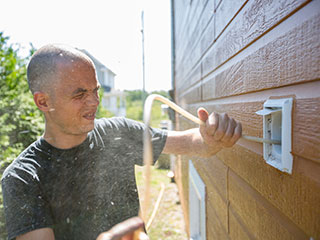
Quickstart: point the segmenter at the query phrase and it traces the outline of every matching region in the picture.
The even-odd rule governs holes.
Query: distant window
[[[206,194],[205,185],[201,178],[197,172],[191,160],[189,160],[189,211],[190,233],[190,239],[195,240],[206,240],[206,213],[205,198]]]
[[[107,85],[103,85],[102,88],[103,86],[104,91],[108,93],[109,92],[111,91],[111,87]]]

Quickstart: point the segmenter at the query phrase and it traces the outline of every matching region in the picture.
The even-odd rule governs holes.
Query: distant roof
[[[117,75],[115,73],[103,64],[88,52],[87,50],[83,49],[77,49],[80,51],[84,53],[89,57],[91,58],[91,59],[94,63],[97,69],[98,66],[99,70],[101,70],[108,71],[112,73],[113,75]]]

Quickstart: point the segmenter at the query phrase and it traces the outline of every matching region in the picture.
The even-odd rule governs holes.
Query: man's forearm
[[[192,156],[207,157],[211,156],[215,154],[222,149],[222,145],[217,142],[217,144],[209,146],[205,143],[200,133],[198,128],[193,128],[195,129],[191,129],[184,131],[169,131],[167,141],[164,148],[163,153],[187,155]]]
[[[198,111],[198,118],[205,124],[202,124],[197,128],[179,132],[175,131],[169,131],[166,144],[163,152],[167,153],[189,155],[195,156],[208,157],[214,155],[224,147],[232,147],[237,141],[241,136],[242,132],[242,128],[241,123],[237,122],[226,114],[211,113],[213,114],[209,115],[205,109],[201,108]]]

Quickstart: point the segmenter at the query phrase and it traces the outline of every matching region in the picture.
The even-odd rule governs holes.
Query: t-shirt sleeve
[[[127,118],[127,123],[130,130],[130,136],[136,139],[133,141],[136,142],[140,152],[139,153],[141,157],[138,158],[138,162],[136,162],[136,164],[141,165],[143,165],[143,144],[144,132],[146,128],[146,125],[142,123],[128,119]],[[159,157],[163,150],[167,137],[167,131],[161,129],[149,127],[150,136],[151,136],[152,147],[153,159],[153,163],[155,163]]]
[[[165,130],[160,129],[156,128],[152,128],[150,127],[149,129],[151,138],[153,155],[153,163],[155,163],[158,159],[163,150],[164,147],[166,142],[167,136],[167,131]],[[142,162],[139,164],[143,164],[143,161]],[[141,159],[143,160],[143,158]]]
[[[49,206],[43,196],[42,196],[40,188],[36,178],[34,178],[25,173],[24,177],[18,176],[14,171],[5,173],[1,181],[3,194],[3,201],[8,237],[8,239],[14,239],[18,236],[36,229],[52,226],[52,220]]]
[[[125,139],[123,143],[125,148],[127,152],[130,152],[135,155],[136,160],[135,164],[139,165],[143,165],[143,141],[144,133],[146,126],[145,124],[137,121],[125,118],[112,118],[112,129],[117,132],[121,132],[122,136],[121,135],[122,139]],[[167,136],[167,131],[165,130],[150,127],[149,130],[151,136],[153,152],[153,162],[154,164],[162,152],[166,142]]]

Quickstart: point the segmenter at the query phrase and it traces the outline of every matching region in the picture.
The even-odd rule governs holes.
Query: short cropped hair
[[[86,55],[80,51],[72,47],[66,45],[58,44],[50,44],[42,47],[33,54],[27,68],[27,76],[29,88],[33,94],[38,91],[43,91],[48,90],[48,87],[52,84],[55,79],[59,77],[58,63],[68,61],[77,61],[79,60],[87,62],[94,67],[92,60]]]

